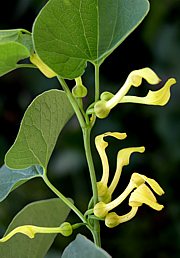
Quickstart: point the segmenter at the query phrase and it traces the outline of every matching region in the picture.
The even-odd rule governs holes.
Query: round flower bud
[[[105,225],[110,228],[111,228],[115,227],[119,225],[119,216],[114,212],[112,212],[108,214],[107,215],[105,219]]]
[[[97,117],[102,119],[107,117],[110,111],[111,110],[107,108],[106,105],[106,101],[102,100],[101,100],[97,102],[94,107],[94,111]]]
[[[75,98],[82,98],[86,96],[87,94],[87,88],[85,86],[81,85],[75,85],[72,90],[72,93]]]
[[[106,204],[104,202],[101,202],[97,203],[94,207],[94,215],[100,218],[103,218],[107,215],[108,211],[106,208]]]
[[[111,98],[115,95],[107,91],[105,92],[103,92],[100,97],[101,100],[107,101],[111,99]]]
[[[62,223],[60,227],[61,231],[61,233],[62,235],[67,237],[71,235],[73,231],[72,226],[69,222],[65,222],[63,223]]]

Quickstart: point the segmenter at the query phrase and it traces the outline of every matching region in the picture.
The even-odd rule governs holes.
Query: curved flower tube
[[[134,153],[136,152],[143,153],[145,151],[145,147],[141,146],[143,147],[135,147],[125,148],[119,151],[117,157],[117,162],[115,174],[110,186],[109,186],[108,190],[111,195],[114,191],[119,181],[121,175],[122,169],[124,166],[129,165],[130,156]]]
[[[130,211],[130,212],[127,213],[127,214],[119,216],[120,215],[118,215],[114,212],[108,213],[105,219],[105,225],[110,228],[116,227],[117,226],[121,223],[127,222],[128,221],[132,219],[136,214],[138,210],[138,207],[132,207]]]
[[[143,205],[141,204],[145,204],[158,211],[163,210],[161,209],[165,206],[159,204],[156,199],[154,195],[147,185],[146,185],[143,183],[132,192],[129,199],[129,206],[131,206],[131,209],[127,214],[119,216],[117,213],[113,212],[108,213],[105,218],[105,225],[110,228],[116,227],[117,226],[121,223],[127,222],[135,216],[137,212],[139,207]],[[157,188],[159,189],[160,186],[159,186],[156,181],[157,187],[156,186],[152,189],[154,190]]]
[[[40,58],[36,53],[35,53],[31,55],[30,58],[31,63],[32,63],[36,66],[37,66],[40,71],[48,78],[52,78],[58,75],[46,65]]]
[[[162,106],[166,105],[170,98],[170,87],[176,83],[176,81],[174,78],[170,78],[165,84],[162,88],[156,91],[151,91],[150,89],[148,93],[145,97],[131,96],[124,96],[119,103],[134,103],[150,105],[157,105]]]
[[[127,78],[124,84],[116,94],[109,98],[110,94],[109,92],[108,94],[108,98],[101,98],[101,100],[96,103],[94,107],[94,111],[97,117],[102,118],[103,118],[107,117],[111,109],[120,103],[135,103],[151,105],[158,105],[162,106],[166,104],[168,101],[170,97],[170,87],[177,82],[174,78],[171,78],[167,81],[162,89],[155,91],[149,91],[146,97],[128,96],[126,95],[132,86],[137,87],[141,86],[142,80],[143,79],[145,79],[149,84],[153,85],[158,84],[161,80],[156,74],[153,70],[147,67],[148,68],[144,68],[137,70],[132,71]]]
[[[109,211],[113,209],[122,203],[131,192],[136,188],[137,188],[131,195],[129,202],[130,207],[138,207],[142,205],[144,203],[157,210],[162,210],[163,206],[157,203],[156,199],[152,192],[144,183],[148,183],[150,186],[157,194],[162,195],[164,192],[158,183],[154,180],[143,175],[137,173],[133,173],[130,180],[129,184],[121,195],[112,201],[106,204],[107,203],[101,202],[97,203],[94,208],[94,212],[95,216],[102,218],[106,217]]]
[[[67,222],[63,222],[60,227],[51,227],[53,228],[47,227],[41,227],[30,225],[28,225],[20,226],[11,231],[11,232],[2,238],[1,237],[0,242],[5,242],[7,241],[16,234],[19,233],[23,234],[27,236],[32,239],[33,238],[36,236],[34,235],[38,233],[43,234],[47,234],[60,233],[64,236],[70,236],[72,233],[73,229],[71,224]]]
[[[108,144],[104,139],[105,137],[110,136],[120,140],[124,139],[127,137],[126,133],[112,132],[109,132],[96,136],[95,141],[95,145],[100,157],[102,164],[103,172],[101,180],[98,183],[97,181],[98,192],[98,196],[101,197],[105,195],[106,195],[108,189],[107,186],[109,178],[109,164],[107,156],[105,151],[108,145]]]

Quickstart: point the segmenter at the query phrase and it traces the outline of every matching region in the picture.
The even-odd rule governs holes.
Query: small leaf
[[[22,120],[19,132],[15,141],[13,145],[7,153],[5,158],[5,162],[8,167],[14,169],[23,169],[35,165],[40,165],[46,170],[49,160],[55,145],[60,132],[66,123],[71,117],[73,113],[73,110],[69,101],[66,95],[63,91],[57,90],[50,90],[42,94],[35,98],[26,111]]]
[[[0,76],[1,76],[19,67],[17,63],[21,60],[26,58],[29,57],[30,54],[28,49],[24,46],[19,43],[15,42],[9,42],[5,43],[0,43]]]
[[[31,52],[33,52],[33,46],[31,33],[29,31],[22,29],[15,29],[11,30],[0,30],[0,43],[15,42],[17,42],[23,45]]]
[[[49,199],[51,200],[40,201],[32,203],[28,205],[18,213],[12,221],[10,225],[7,230],[5,235],[7,235],[10,231],[19,226],[28,224],[41,226],[44,227],[56,227],[60,226],[60,224],[64,222],[67,217],[69,212],[69,208],[59,199]],[[41,234],[37,235],[34,239],[29,239],[28,237],[21,234],[17,234],[12,238],[8,241],[4,243],[0,243],[0,257],[3,258],[44,258],[48,250],[52,244],[56,235],[57,234]]]
[[[138,0],[134,1],[130,0],[69,0],[50,0],[41,11],[35,21],[33,28],[33,38],[36,52],[45,63],[56,73],[65,78],[72,79],[78,77],[83,74],[87,61],[99,65],[103,62],[106,57],[111,54],[113,50],[119,46],[122,42],[141,22],[149,11],[149,2],[146,0]]]
[[[84,257],[93,258],[109,258],[111,257],[106,251],[101,248],[98,247],[92,242],[82,235],[80,234],[78,234],[75,240],[68,245],[64,251],[61,258],[86,258]]]
[[[33,46],[31,33],[25,30],[21,29],[18,29],[14,30],[0,30],[0,76],[1,76],[15,69],[19,68],[18,62],[26,58],[28,58],[33,51]]]
[[[4,164],[0,169],[0,202],[2,202],[8,195],[11,191],[15,189],[19,186],[31,179],[37,177],[39,177],[43,175],[43,171],[41,167],[39,166],[33,166],[23,170],[12,170],[7,167]]]

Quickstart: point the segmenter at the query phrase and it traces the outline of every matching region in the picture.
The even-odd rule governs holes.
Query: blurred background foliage
[[[146,258],[150,257],[159,258],[180,258],[180,208],[178,191],[180,179],[180,75],[180,0],[151,0],[151,11],[145,20],[105,62],[101,68],[101,91],[109,90],[113,92],[117,91],[132,70],[148,66],[154,69],[164,82],[169,77],[177,78],[177,83],[172,89],[171,101],[164,107],[156,107],[131,104],[120,105],[112,111],[110,116],[106,119],[97,121],[93,136],[108,131],[116,131],[127,132],[128,136],[126,140],[119,142],[109,138],[110,145],[108,151],[112,173],[115,168],[117,151],[123,147],[144,145],[146,149],[145,154],[134,154],[131,160],[131,164],[125,168],[117,192],[117,196],[125,187],[132,172],[137,171],[155,179],[161,184],[166,194],[158,200],[165,205],[164,211],[158,212],[154,211],[147,207],[142,207],[135,218],[131,221],[123,224],[114,229],[108,229],[102,226],[102,245],[113,257],[134,258]],[[23,113],[34,97],[46,90],[59,87],[55,79],[48,80],[38,71],[25,69],[15,71],[0,78],[0,164],[3,164],[4,155],[15,139]],[[81,134],[77,121],[73,117],[61,134],[49,165],[49,176],[54,184],[67,196],[73,198],[80,209],[84,211],[91,196],[91,190],[86,162],[83,151]],[[16,190],[0,205],[0,234],[2,235],[13,216],[27,204],[33,201],[55,197],[39,179],[34,179]],[[0,29],[24,28],[31,31],[33,21],[41,8],[48,1],[30,0],[4,1],[0,9]],[[46,258],[55,258],[60,257],[60,251],[63,247],[76,236],[72,235],[71,240],[58,236]],[[85,75],[83,76],[84,82],[89,87],[89,99],[93,96],[94,74],[93,67],[88,65]],[[99,158],[93,146],[94,159],[98,177],[100,178],[102,171]],[[141,88],[136,89],[135,93],[144,96],[150,87],[145,83]],[[128,210],[127,203],[118,208],[118,213],[122,214]],[[76,218],[72,213],[68,220],[76,222]],[[80,233],[89,234],[81,229]]]

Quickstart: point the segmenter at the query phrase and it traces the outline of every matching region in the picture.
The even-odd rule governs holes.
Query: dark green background
[[[165,195],[157,200],[166,207],[159,213],[144,206],[140,209],[137,216],[130,223],[125,223],[114,229],[108,229],[102,226],[102,246],[115,258],[146,258],[176,258],[180,257],[180,212],[179,195],[180,173],[180,68],[180,0],[151,0],[151,11],[145,20],[105,62],[101,68],[101,91],[108,90],[116,92],[132,70],[148,66],[154,69],[164,82],[170,77],[174,77],[178,80],[176,85],[172,87],[171,101],[164,107],[156,107],[127,104],[120,105],[111,112],[111,116],[104,120],[98,120],[94,131],[94,135],[108,131],[116,131],[127,132],[129,138],[121,142],[110,139],[111,143],[108,150],[112,174],[115,168],[117,151],[123,147],[144,145],[146,149],[145,154],[136,154],[132,157],[130,165],[125,168],[116,195],[120,194],[127,184],[132,172],[137,171],[155,179],[159,182],[165,191]],[[38,71],[25,69],[15,71],[0,78],[0,164],[3,164],[3,159],[6,152],[12,144],[16,136],[23,113],[33,98],[45,90],[59,87],[56,80],[47,79]],[[91,194],[88,172],[82,146],[82,140],[77,121],[73,118],[62,132],[49,166],[49,175],[52,181],[65,195],[74,199],[79,208],[85,210]],[[14,215],[29,202],[54,197],[39,179],[30,181],[13,192],[0,206],[0,234],[2,235]],[[0,8],[0,29],[24,28],[30,30],[37,14],[46,1],[32,0],[4,1],[4,6]],[[60,257],[60,251],[70,240],[58,236],[48,257],[53,258]],[[83,78],[89,89],[89,99],[93,93],[93,67],[88,65],[87,71]],[[93,147],[95,164],[99,179],[102,171],[98,155]],[[141,88],[135,89],[134,94],[145,95],[150,87],[145,84]],[[128,211],[127,203],[118,208],[118,213],[122,214]],[[76,221],[76,217],[72,214],[69,220]],[[81,230],[81,233],[90,234]]]

